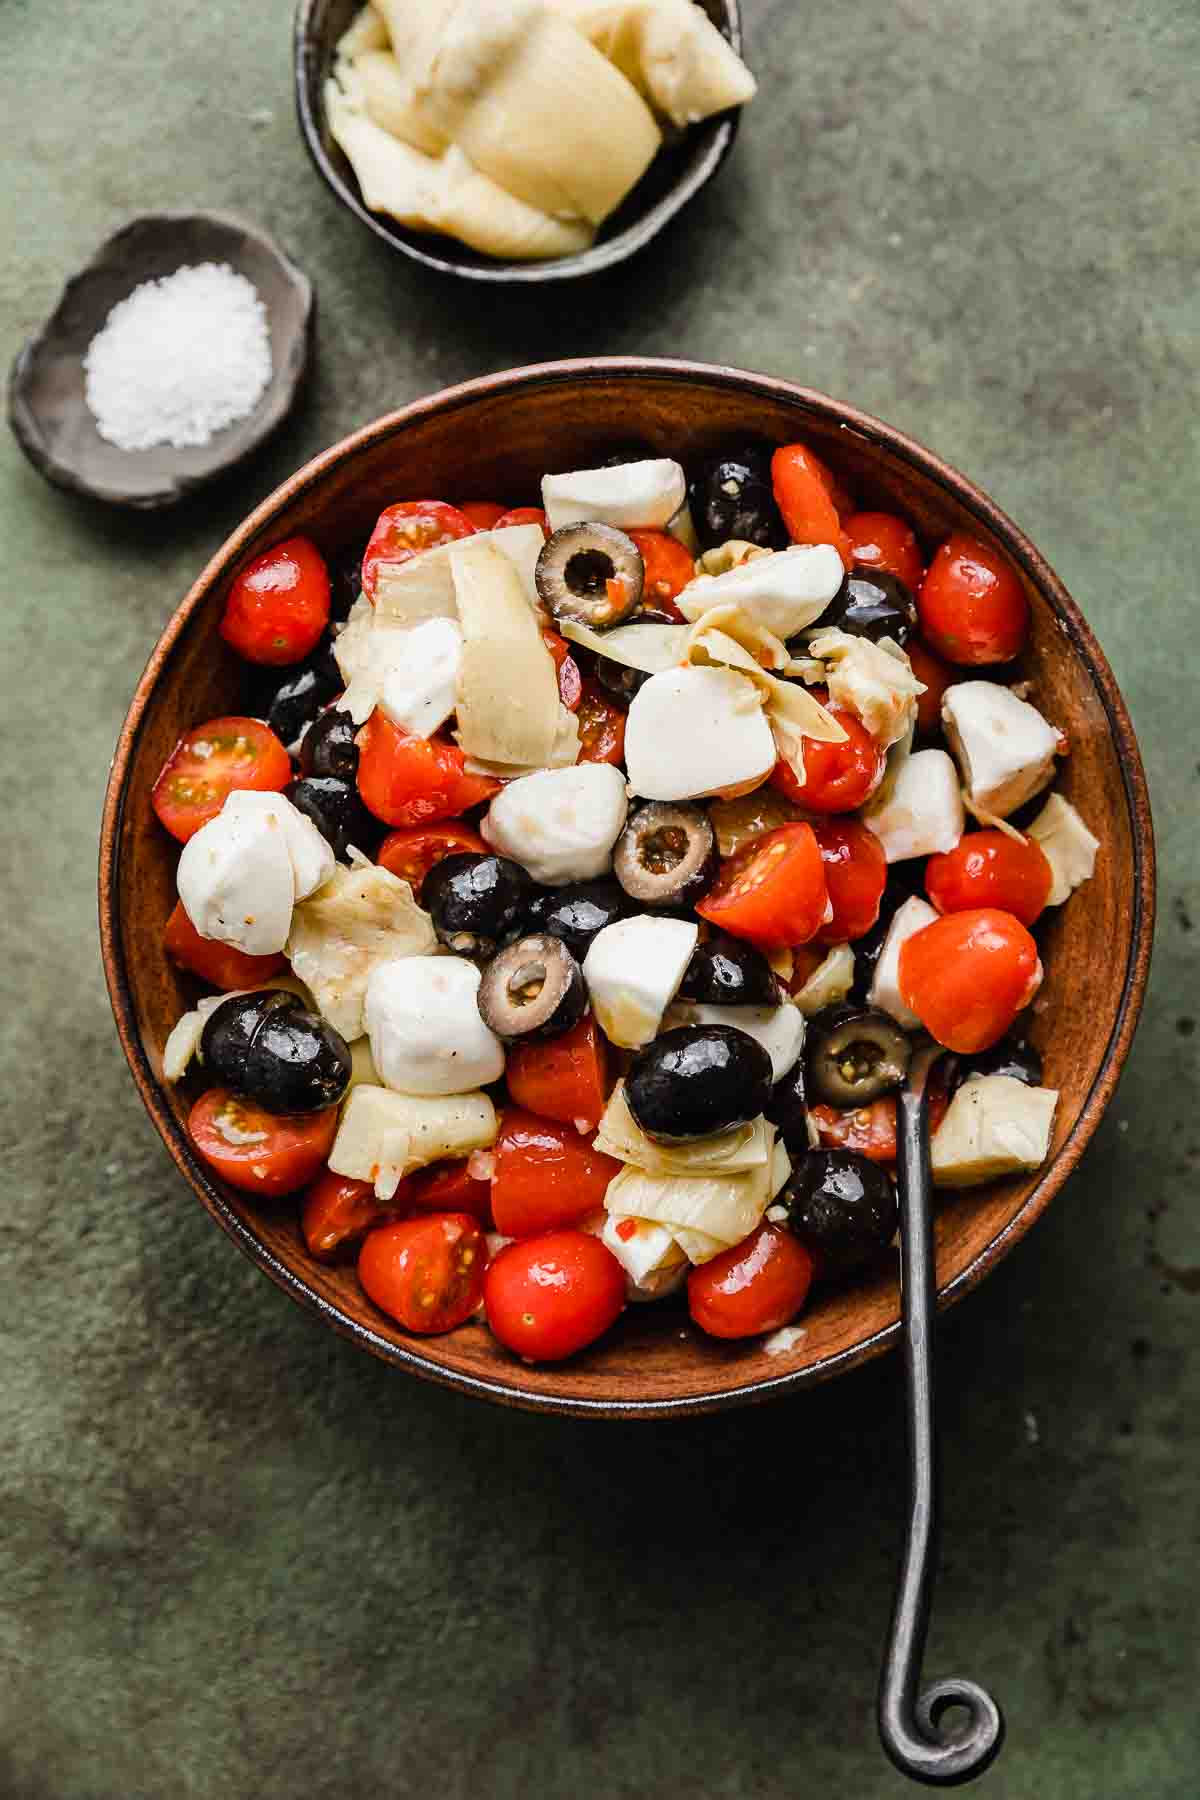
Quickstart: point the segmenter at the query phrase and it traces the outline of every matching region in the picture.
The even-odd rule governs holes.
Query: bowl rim
[[[1075,602],[1040,552],[997,505],[949,464],[897,429],[869,414],[811,388],[731,366],[676,359],[603,357],[534,364],[469,380],[412,402],[354,431],[306,463],[254,509],[211,557],[162,631],[135,691],[115,748],[101,823],[98,900],[102,961],[120,1040],[144,1104],[173,1158],[200,1200],[238,1246],[286,1292],[351,1340],[384,1360],[459,1391],[529,1410],[585,1417],[660,1418],[718,1411],[797,1391],[868,1361],[899,1342],[900,1320],[803,1369],[731,1385],[718,1377],[711,1393],[677,1398],[609,1399],[529,1393],[514,1383],[462,1373],[394,1343],[326,1301],[271,1251],[238,1216],[195,1158],[142,1045],[121,936],[118,859],[131,758],[160,675],[187,624],[283,505],[298,501],[346,457],[432,414],[452,414],[479,401],[539,386],[617,379],[710,384],[772,400],[834,422],[931,479],[978,519],[1046,597],[1101,699],[1117,751],[1132,843],[1133,889],[1129,944],[1121,998],[1097,1074],[1068,1136],[1018,1212],[963,1270],[937,1290],[939,1312],[964,1296],[1027,1234],[1075,1169],[1111,1098],[1134,1035],[1148,980],[1155,916],[1155,845],[1146,777],[1129,713],[1104,654]]]
[[[570,280],[597,274],[629,259],[651,242],[710,181],[731,151],[739,127],[741,107],[702,121],[696,129],[706,129],[712,134],[703,155],[651,209],[616,235],[570,256],[529,263],[498,260],[476,264],[461,262],[421,246],[419,232],[411,237],[397,235],[408,229],[395,222],[392,227],[366,206],[356,185],[346,181],[328,154],[322,136],[322,116],[315,97],[319,72],[313,67],[321,52],[313,27],[313,13],[324,0],[297,0],[293,26],[293,85],[297,122],[310,160],[335,196],[386,246],[443,275],[495,285],[527,285]],[[726,14],[729,42],[740,55],[744,44],[739,0],[720,0]],[[427,234],[431,243],[439,241],[435,234]]]

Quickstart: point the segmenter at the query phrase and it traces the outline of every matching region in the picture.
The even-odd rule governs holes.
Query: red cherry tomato
[[[291,764],[286,747],[266,725],[255,719],[233,716],[214,719],[192,729],[176,746],[157,779],[151,794],[151,805],[161,823],[180,841],[184,842],[220,812],[229,793],[236,789],[282,791],[291,779]]]
[[[340,1176],[326,1168],[304,1195],[301,1212],[301,1231],[309,1252],[320,1261],[332,1261],[342,1251],[357,1243],[367,1231],[385,1217],[387,1211],[378,1201],[370,1183]]]
[[[696,912],[712,924],[765,949],[784,948],[810,941],[822,925],[828,900],[822,855],[811,825],[804,823],[783,826],[755,838],[722,863],[716,884],[696,906]]]
[[[918,639],[911,638],[905,647],[914,674],[926,689],[917,699],[917,724],[919,732],[932,737],[941,731],[941,703],[946,689],[958,679],[957,673]]]
[[[497,793],[501,784],[492,779],[468,774],[464,754],[448,740],[437,736],[424,740],[401,731],[377,708],[359,735],[360,758],[357,773],[358,791],[370,811],[384,823],[394,826],[413,826],[455,817]]]
[[[605,1041],[589,1012],[570,1031],[542,1042],[518,1042],[508,1048],[505,1076],[509,1094],[516,1105],[538,1115],[582,1130],[595,1131],[605,1109],[611,1085]]]
[[[866,934],[877,921],[887,875],[886,857],[879,839],[858,820],[838,818],[817,821],[813,827],[820,848],[829,898],[835,912],[832,920],[817,931],[817,942],[830,945],[855,941]]]
[[[374,603],[380,566],[401,564],[426,551],[475,534],[476,528],[461,510],[442,502],[430,501],[395,503],[380,514],[366,548],[362,565],[362,589],[367,598]]]
[[[570,1356],[602,1335],[615,1321],[626,1304],[625,1275],[615,1257],[599,1239],[581,1231],[561,1230],[504,1247],[489,1265],[484,1284],[484,1298],[489,1326],[499,1341],[526,1361],[558,1361]]]
[[[803,738],[804,782],[798,781],[790,765],[781,759],[770,777],[772,786],[806,811],[828,814],[854,811],[864,803],[882,779],[887,753],[854,713],[835,705],[828,708],[847,734],[844,741],[833,743]],[[810,691],[823,706],[829,704],[826,690],[816,687]]]
[[[213,1088],[194,1104],[188,1119],[188,1133],[197,1152],[232,1186],[251,1193],[274,1196],[290,1193],[311,1183],[327,1159],[337,1132],[339,1110],[336,1106],[303,1116],[278,1116],[227,1089]]]
[[[710,1335],[727,1340],[769,1332],[790,1322],[803,1307],[816,1266],[808,1251],[789,1230],[764,1222],[746,1239],[690,1272],[687,1285],[689,1311],[694,1322]]]
[[[916,596],[921,633],[933,651],[955,664],[975,666],[1007,661],[1016,656],[1024,645],[1029,625],[1029,604],[1018,577],[1003,557],[986,545],[962,533],[954,533],[937,550]]]
[[[851,563],[850,542],[841,524],[835,497],[835,480],[830,470],[805,445],[793,444],[776,450],[772,459],[772,479],[775,498],[793,543],[807,544],[829,543],[837,548],[846,567]]]
[[[972,1054],[996,1044],[1036,993],[1042,974],[1036,943],[1024,925],[1009,913],[992,907],[948,914],[906,939],[899,956],[899,985],[901,996],[936,1041],[961,1054]]]
[[[164,928],[163,943],[167,954],[177,963],[211,986],[224,991],[251,989],[262,984],[285,967],[286,960],[282,954],[251,956],[233,946],[201,937],[184,910],[181,902],[177,902]]]
[[[302,660],[315,648],[330,619],[330,583],[327,568],[318,550],[307,538],[296,536],[261,554],[233,580],[219,628],[221,635],[240,656],[255,664],[286,665]]]
[[[470,1215],[486,1227],[491,1222],[491,1182],[471,1175],[470,1158],[431,1165],[406,1178],[402,1183],[395,1202],[402,1210],[417,1213],[461,1213]]]
[[[469,828],[454,824],[413,827],[391,832],[383,841],[376,859],[377,863],[410,884],[415,898],[419,900],[424,880],[432,868],[446,856],[463,853],[486,854],[488,847],[480,835]]]
[[[497,522],[492,529],[503,529],[521,525],[536,524],[540,526],[546,539],[551,536],[545,512],[541,509],[533,507],[509,509]]]
[[[464,502],[459,509],[463,516],[480,532],[491,532],[505,515],[507,509],[502,504],[483,501]]]
[[[854,1151],[877,1163],[891,1165],[897,1161],[897,1110],[894,1096],[885,1096],[859,1109],[842,1110],[822,1103],[808,1107],[809,1116],[816,1128],[821,1147]]]
[[[684,545],[667,532],[646,529],[629,531],[629,535],[642,553],[645,569],[641,606],[660,610],[679,620],[683,617],[675,603],[677,596],[695,577],[694,560]]]
[[[523,1238],[573,1225],[602,1209],[607,1186],[623,1167],[617,1160],[593,1149],[591,1141],[569,1126],[512,1106],[503,1112],[496,1149],[491,1201],[496,1230],[506,1237]]]
[[[1045,907],[1053,880],[1051,868],[1039,845],[1030,838],[1017,842],[995,828],[969,832],[951,852],[932,855],[925,867],[925,886],[930,902],[941,915],[981,908],[997,908],[1013,915],[1025,926],[1032,925]]]
[[[577,711],[580,735],[579,762],[591,762],[619,764],[623,761],[626,725],[626,714],[606,698],[596,682],[590,678],[583,681],[581,698]]]
[[[440,1213],[388,1224],[368,1233],[357,1260],[360,1284],[374,1304],[408,1331],[429,1335],[446,1332],[465,1322],[478,1308],[482,1295],[487,1259],[486,1243],[478,1222],[466,1214]]]
[[[879,512],[859,512],[846,519],[844,525],[853,565],[892,573],[914,591],[921,581],[924,564],[914,531],[904,520],[895,515]]]
[[[568,642],[550,627],[542,630],[542,637],[554,660],[558,677],[559,693],[561,703],[573,712],[578,709],[582,695],[582,678],[579,666],[571,652]]]

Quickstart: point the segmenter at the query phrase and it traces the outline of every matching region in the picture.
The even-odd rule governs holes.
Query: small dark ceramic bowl
[[[711,179],[731,149],[739,122],[738,110],[718,115],[688,129],[677,143],[664,144],[646,174],[602,228],[592,248],[572,256],[540,262],[508,262],[488,257],[449,237],[414,231],[366,207],[349,161],[331,137],[324,113],[323,86],[331,68],[335,46],[364,0],[298,0],[294,29],[295,96],[300,129],[312,160],[331,190],[373,233],[402,254],[440,272],[482,282],[517,284],[564,280],[599,272],[627,259],[651,241]],[[740,54],[742,46],[739,0],[700,0],[703,9]]]
[[[8,418],[18,442],[36,468],[55,485],[112,504],[142,510],[165,507],[232,468],[256,450],[284,420],[298,396],[310,358],[316,315],[311,283],[269,237],[247,222],[227,214],[168,211],[136,217],[102,245],[89,263],[67,283],[50,318],[17,355],[9,375]],[[273,369],[266,391],[249,416],[216,433],[207,445],[184,448],[163,445],[143,451],[125,452],[101,437],[85,399],[84,355],[112,308],[143,282],[171,275],[181,267],[208,262],[227,263],[252,282],[265,306],[269,321]]]
[[[1146,786],[1133,729],[1111,671],[1080,610],[1026,536],[967,478],[894,428],[811,390],[730,368],[640,359],[599,359],[536,366],[466,383],[376,421],[313,460],[255,510],[212,559],[166,627],[139,684],[116,749],[101,831],[100,914],[104,963],[122,1044],[147,1109],[198,1199],[248,1257],[329,1325],[388,1362],[479,1396],[540,1409],[612,1416],[667,1416],[758,1400],[841,1373],[898,1341],[899,1298],[895,1263],[885,1263],[845,1286],[817,1288],[802,1318],[799,1342],[779,1356],[757,1341],[722,1343],[693,1328],[678,1305],[631,1306],[604,1340],[562,1366],[527,1367],[475,1323],[441,1337],[412,1337],[373,1308],[349,1267],[323,1267],[307,1254],[293,1201],[265,1205],[220,1183],[191,1150],[185,1128],[190,1096],[162,1081],[162,1046],[195,992],[162,954],[162,927],[175,901],[176,846],[155,822],[148,800],[152,783],[179,736],[198,721],[248,706],[247,671],[220,640],[217,627],[230,583],[247,561],[278,539],[306,532],[328,553],[365,540],[381,508],[409,494],[434,493],[452,501],[493,494],[514,505],[535,500],[543,471],[590,466],[632,435],[689,464],[731,438],[808,442],[866,507],[900,511],[913,522],[927,552],[952,529],[968,530],[1005,554],[1019,575],[1031,605],[1031,631],[1021,669],[1072,746],[1057,783],[1103,841],[1094,877],[1038,928],[1047,970],[1032,1033],[1060,1099],[1049,1160],[1039,1172],[940,1199],[935,1226],[939,1303],[959,1300],[1023,1237],[1064,1184],[1103,1114],[1131,1042],[1148,975],[1154,908],[1154,848]]]

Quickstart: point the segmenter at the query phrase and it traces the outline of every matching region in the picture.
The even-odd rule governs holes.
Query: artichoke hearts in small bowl
[[[379,237],[403,254],[434,269],[477,281],[513,283],[568,279],[612,267],[646,245],[712,177],[732,146],[741,106],[755,95],[755,81],[740,57],[741,29],[737,0],[432,0],[415,10],[397,0],[299,0],[295,22],[295,85],[299,126],[316,168],[339,199]]]

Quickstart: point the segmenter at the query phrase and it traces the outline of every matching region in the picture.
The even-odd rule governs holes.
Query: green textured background
[[[381,410],[468,375],[562,353],[677,353],[771,370],[855,401],[937,447],[992,492],[1045,549],[1097,628],[1132,707],[1150,771],[1164,869],[1153,993],[1122,1088],[1078,1175],[1036,1233],[943,1327],[946,1547],[928,1667],[987,1680],[1008,1707],[1011,1740],[981,1789],[994,1800],[1188,1800],[1200,1790],[1197,1690],[1200,1234],[1196,1218],[1197,622],[1197,11],[1194,0],[1021,0],[866,0],[836,8],[747,0],[750,57],[763,83],[731,164],[683,223],[635,265],[589,288],[510,298],[442,284],[388,256],[326,193],[301,152],[291,111],[288,0],[0,0],[0,94],[5,140],[0,281],[5,359],[50,307],[61,280],[129,213],[166,204],[240,207],[276,234],[315,278],[321,305],[319,368],[305,406],[252,468],[166,518],[121,518],[58,495],[0,441],[4,755],[2,1342],[0,1376],[0,1800],[437,1796],[893,1797],[905,1790],[878,1753],[870,1709],[898,1542],[903,1473],[898,1364],[890,1360],[792,1403],[678,1426],[568,1423],[493,1410],[392,1374],[321,1330],[245,1263],[190,1199],[143,1114],[117,1047],[95,953],[94,842],[107,760],[137,673],[194,572],[245,510],[309,455]]]

